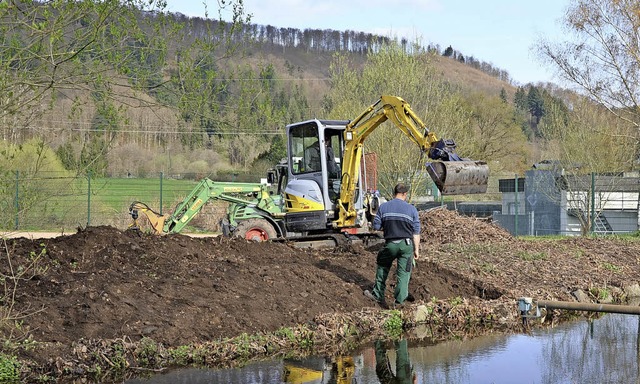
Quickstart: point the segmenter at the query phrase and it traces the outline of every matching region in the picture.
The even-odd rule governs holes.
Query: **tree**
[[[507,93],[504,87],[502,87],[500,91],[500,92],[499,96],[501,101],[506,104],[508,103],[507,97]]]
[[[528,106],[527,99],[525,91],[523,87],[518,87],[515,92],[514,97],[514,104],[517,109],[521,111],[526,111],[528,110]]]
[[[445,50],[443,54],[443,56],[447,57],[451,57],[454,53],[452,46],[448,46]]]
[[[17,1],[0,1],[0,110],[0,132],[5,139],[18,144],[27,138],[26,134],[41,137],[45,133],[21,128],[43,115],[61,100],[73,99],[72,113],[85,109],[96,117],[92,125],[105,123],[105,112],[111,109],[124,115],[127,109],[146,110],[156,114],[159,106],[167,107],[186,120],[187,126],[178,128],[188,133],[187,137],[171,138],[184,140],[189,145],[199,144],[219,126],[218,100],[225,93],[217,63],[234,55],[243,41],[238,36],[239,27],[247,22],[241,0],[220,1],[219,21],[195,18],[190,29],[175,21],[180,19],[164,12],[165,0],[101,0]],[[76,131],[64,132],[67,139],[88,142],[82,137],[86,132]],[[110,142],[119,126],[110,120],[106,143]],[[169,141],[156,131],[142,136],[150,140]],[[104,152],[84,150],[85,160],[75,164],[91,164],[87,154]],[[222,12],[231,9],[231,21],[222,21]],[[157,127],[142,128],[157,131]],[[171,55],[175,59],[168,65]]]
[[[150,86],[153,77],[165,61],[161,49],[165,43],[157,32],[164,28],[162,9],[165,3],[161,1],[131,0],[121,1],[117,0],[47,1],[0,1],[0,96],[0,122],[4,127],[27,124],[51,105],[60,92],[68,92],[72,90],[92,91],[96,85],[107,91],[105,97],[118,98],[120,103],[126,103],[126,98],[116,97],[116,84],[121,88],[139,89]],[[6,139],[19,140],[19,136],[6,137],[11,131],[4,130]],[[154,13],[155,17],[142,17],[148,13]]]
[[[554,43],[543,40],[536,45],[541,58],[556,69],[560,77],[573,85],[617,116],[640,128],[640,107],[638,103],[640,96],[640,25],[639,2],[630,0],[577,0],[567,9],[563,22],[565,28],[575,38],[568,41]]]
[[[556,160],[557,173],[566,181],[556,193],[549,193],[547,197],[558,204],[565,204],[571,213],[579,222],[583,234],[589,234],[591,226],[592,198],[595,198],[596,205],[593,209],[597,215],[609,199],[614,198],[617,184],[621,182],[620,178],[605,176],[633,169],[635,163],[629,153],[634,153],[636,142],[631,134],[634,129],[631,124],[608,113],[605,108],[582,96],[566,92],[563,96],[572,107],[570,111],[556,96],[547,105],[547,113],[541,126],[541,134],[546,140],[548,157]],[[593,197],[590,173],[595,173],[597,186]],[[553,191],[557,188],[552,184],[539,189]]]
[[[527,102],[528,110],[531,116],[535,118],[535,126],[539,123],[545,112],[544,105],[544,100],[540,91],[534,86],[530,86],[527,96]]]
[[[476,156],[481,159],[494,160],[492,171],[520,171],[526,168],[529,154],[525,147],[526,139],[519,128],[517,120],[513,118],[515,111],[512,106],[506,104],[498,97],[489,97],[479,94],[472,94],[464,99],[468,109],[472,111],[471,126],[479,140],[465,140],[465,156]]]
[[[471,111],[461,106],[461,96],[457,89],[448,82],[435,70],[430,62],[431,58],[430,53],[406,54],[398,44],[390,43],[378,51],[370,53],[363,67],[354,64],[345,56],[337,55],[330,67],[331,89],[324,104],[330,108],[329,117],[336,119],[353,119],[384,94],[399,96],[406,100],[425,123],[439,137],[454,138],[466,156],[473,156],[471,142],[478,139],[470,128]],[[410,183],[412,196],[424,194],[429,178],[424,171],[428,158],[390,122],[386,122],[370,135],[365,142],[364,152],[374,152],[378,154],[378,190],[389,193],[398,181]]]
[[[563,21],[563,25],[571,38],[560,42],[539,41],[537,45],[538,53],[542,60],[556,70],[559,77],[588,99],[575,98],[570,101],[570,117],[566,123],[562,119],[554,118],[561,128],[555,128],[557,151],[564,164],[567,175],[580,175],[590,172],[618,172],[635,168],[638,157],[638,138],[640,131],[639,83],[640,77],[640,15],[638,2],[629,0],[576,0],[566,11]],[[607,118],[601,109],[593,107],[590,102],[596,102],[616,120]],[[545,124],[544,130],[553,129],[553,125]],[[586,201],[582,201],[585,208],[590,204]],[[588,223],[584,223],[583,228],[589,228]]]

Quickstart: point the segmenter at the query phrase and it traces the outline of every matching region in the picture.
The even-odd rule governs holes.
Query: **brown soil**
[[[36,341],[57,343],[60,349],[49,353],[62,353],[75,341],[81,339],[109,339],[125,337],[135,340],[147,336],[166,346],[176,346],[263,331],[273,331],[281,327],[310,322],[319,314],[357,311],[374,305],[361,293],[372,285],[375,269],[376,250],[358,246],[329,250],[302,250],[284,243],[254,243],[239,239],[216,238],[195,238],[183,235],[158,236],[108,227],[89,227],[71,235],[48,239],[6,239],[2,250],[0,272],[5,275],[4,317],[21,320],[23,337],[30,336]],[[515,299],[523,295],[539,299],[572,300],[571,291],[578,289],[588,290],[595,287],[621,287],[638,281],[640,242],[616,239],[569,238],[562,240],[515,240],[505,231],[482,220],[460,216],[450,211],[437,209],[421,213],[423,225],[421,257],[412,276],[410,287],[418,302],[457,297],[513,301],[513,317],[517,316]],[[3,336],[17,338],[16,328],[5,323]],[[390,277],[387,300],[391,300],[394,278]],[[41,354],[32,358],[45,360],[54,357]]]

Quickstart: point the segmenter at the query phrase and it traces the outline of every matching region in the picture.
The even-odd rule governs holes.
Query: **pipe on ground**
[[[539,308],[558,309],[599,312],[614,313],[625,314],[640,315],[640,306],[619,305],[607,304],[587,303],[555,301],[538,300],[536,303]]]

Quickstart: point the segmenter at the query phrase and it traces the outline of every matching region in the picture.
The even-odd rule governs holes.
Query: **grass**
[[[519,251],[518,251],[517,256],[521,259],[525,261],[546,260],[548,257],[546,253],[542,252]]]
[[[603,268],[611,272],[616,273],[622,271],[622,267],[606,262],[605,261],[602,265]]]
[[[198,181],[167,179],[107,178],[91,179],[90,183],[86,178],[53,178],[38,180],[36,184],[33,180],[26,181],[12,190],[11,194],[4,197],[5,215],[2,227],[8,230],[75,230],[78,226],[93,225],[108,225],[121,226],[129,222],[128,211],[129,205],[134,201],[142,201],[160,213],[168,212],[192,190]]]
[[[108,209],[116,211],[120,210],[124,207],[128,208],[129,204],[134,201],[140,201],[150,203],[157,202],[157,206],[154,209],[165,211],[173,207],[174,202],[182,200],[196,185],[198,181],[186,180],[162,179],[140,179],[114,178],[99,179],[92,180],[91,184],[92,198],[95,203],[99,204]],[[83,179],[84,191],[88,189],[87,181]],[[162,207],[158,204],[162,200]],[[162,182],[162,190],[160,185]]]

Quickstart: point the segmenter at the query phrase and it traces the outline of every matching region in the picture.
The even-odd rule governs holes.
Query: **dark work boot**
[[[364,290],[363,295],[364,293],[364,296],[378,303],[382,308],[386,308],[387,307],[384,299],[380,299],[375,296],[372,292],[368,290]]]

